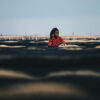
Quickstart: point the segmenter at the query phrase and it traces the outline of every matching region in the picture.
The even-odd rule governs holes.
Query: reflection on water
[[[66,71],[54,72],[50,73],[47,75],[43,77],[36,77],[29,75],[25,73],[19,72],[8,70],[0,70],[0,79],[5,78],[11,78],[10,81],[13,81],[13,79],[21,79],[17,81],[19,81],[18,85],[15,80],[15,82],[16,83],[7,85],[9,82],[5,84],[4,85],[4,89],[2,86],[0,89],[0,98],[9,99],[16,99],[14,98],[21,99],[19,98],[25,99],[25,98],[29,100],[29,98],[33,99],[42,98],[50,98],[52,99],[57,98],[55,99],[61,98],[61,100],[67,98],[65,99],[74,100],[76,99],[81,100],[88,100],[88,97],[89,99],[91,95],[86,91],[86,87],[85,89],[78,84],[74,84],[74,80],[72,83],[67,80],[68,76],[69,78],[69,80],[73,80],[75,77],[75,76],[80,77],[78,81],[76,77],[77,82],[80,80],[82,80],[87,77],[89,76],[94,77],[100,77],[100,73],[99,73],[92,71],[87,70],[83,71],[82,70],[76,71]],[[25,79],[31,80],[29,82],[25,83],[20,81],[22,79],[22,80]],[[87,83],[85,79],[84,82],[86,86],[90,85],[88,84],[89,80]],[[60,81],[57,81],[52,78],[59,78]],[[62,79],[63,77],[64,75],[64,79]],[[71,77],[69,76],[73,76],[73,78]],[[65,81],[61,81],[64,80],[65,78]],[[91,89],[93,88],[91,87],[90,87]],[[49,79],[50,77],[50,81]],[[93,80],[92,81],[93,83]]]
[[[0,70],[0,77],[7,77],[16,78],[20,78],[33,79],[33,77],[24,73],[20,72],[17,72],[9,70]]]
[[[63,76],[68,76],[66,75],[71,76],[69,75],[74,76],[87,76],[100,77],[100,73],[98,72],[96,72],[88,70],[83,70],[71,71],[67,71],[53,72],[48,74],[42,77],[37,77],[30,75],[29,75],[25,73],[16,71],[8,70],[0,70],[0,77],[6,77],[19,78],[33,79],[43,79],[49,77]]]
[[[8,48],[6,47],[11,48],[21,48],[26,46],[14,46],[4,45],[0,45],[0,47],[4,47],[3,48],[5,47]]]
[[[66,71],[56,72],[48,74],[48,77],[61,76],[71,75],[80,76],[87,76],[100,77],[100,73],[92,71],[84,70],[85,71],[80,70],[78,71]]]
[[[38,83],[24,84],[11,86],[2,91],[0,91],[0,97],[5,97],[6,95],[6,98],[15,98],[17,97],[15,96],[20,97],[24,96],[25,98],[31,96],[34,98],[36,97],[34,96],[46,97],[50,97],[52,96],[57,98],[61,97],[64,98],[68,97],[79,98],[87,98],[87,94],[82,90],[76,86],[69,84],[65,83],[67,84],[60,83],[62,84],[56,83],[52,83],[48,82],[50,83]]]

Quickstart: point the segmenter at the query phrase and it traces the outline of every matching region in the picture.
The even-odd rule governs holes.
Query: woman
[[[62,44],[66,45],[65,44],[67,43],[63,40],[63,38],[59,36],[59,30],[57,28],[53,28],[51,32],[50,33],[50,38],[48,44],[49,47],[57,47]]]

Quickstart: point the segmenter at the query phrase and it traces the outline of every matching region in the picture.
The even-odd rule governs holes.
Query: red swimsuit
[[[62,37],[58,36],[56,40],[54,36],[53,35],[52,40],[50,37],[49,41],[48,46],[54,46],[58,47],[59,45],[63,43],[63,44],[67,44],[66,43],[63,39]]]

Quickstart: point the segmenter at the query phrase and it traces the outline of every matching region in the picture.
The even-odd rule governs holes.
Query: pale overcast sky
[[[71,34],[72,34],[73,31],[76,34],[87,34],[89,33],[100,34],[100,0],[0,0],[0,33],[12,35],[13,34],[21,34],[28,33],[26,34],[48,35],[50,31],[53,27],[58,27],[60,31],[60,33],[64,35]]]

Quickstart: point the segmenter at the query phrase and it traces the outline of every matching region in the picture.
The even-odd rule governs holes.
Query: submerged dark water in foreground
[[[35,99],[52,100],[82,100],[99,100],[100,98],[99,93],[100,95],[100,85],[99,87],[100,81],[100,42],[73,42],[69,44],[69,45],[65,47],[53,48],[48,48],[47,46],[47,42],[43,41],[18,41],[14,42],[6,41],[0,41],[0,99],[11,100],[17,100],[21,99],[26,100],[24,99],[31,100]]]

